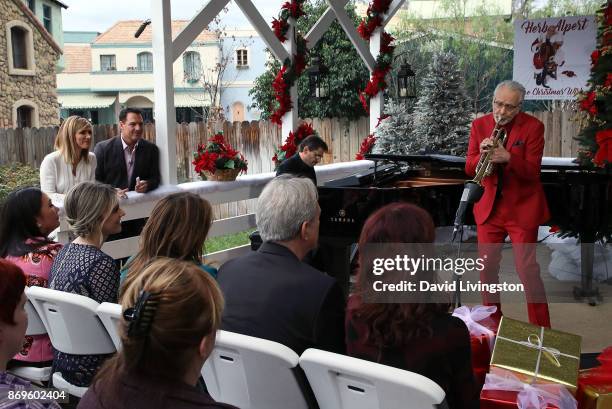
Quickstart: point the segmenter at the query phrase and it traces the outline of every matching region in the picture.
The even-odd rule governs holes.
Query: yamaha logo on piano
[[[331,217],[328,219],[332,222],[347,223],[354,223],[356,219],[352,218],[346,217],[346,212],[343,208],[338,211],[338,217]]]

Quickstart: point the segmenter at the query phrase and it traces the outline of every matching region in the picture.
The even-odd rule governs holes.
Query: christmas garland
[[[364,138],[361,143],[359,152],[355,155],[355,160],[361,160],[365,159],[365,155],[371,153],[372,150],[376,142],[377,138],[374,134],[370,134]],[[383,120],[390,116],[386,114],[382,114],[378,119],[377,124],[375,128],[377,128]]]
[[[359,98],[366,112],[369,112],[369,100],[388,87],[385,78],[391,69],[394,49],[395,47],[390,44],[395,40],[391,35],[384,31],[382,31],[380,50],[371,78],[366,85],[365,89],[359,92]],[[366,16],[360,23],[357,30],[360,35],[364,40],[369,41],[374,31],[382,26],[383,16],[388,10],[392,0],[374,0],[368,7]]]
[[[579,120],[583,124],[588,124],[582,130],[579,139],[581,147],[578,152],[578,161],[585,165],[594,165],[600,167],[612,166],[612,125],[610,121],[612,114],[608,103],[612,95],[612,73],[606,71],[612,62],[612,3],[608,2],[597,14],[600,27],[598,37],[598,47],[591,55],[591,77],[589,81],[590,89],[578,95]]]
[[[392,65],[394,47],[390,44],[395,40],[391,35],[383,31],[381,37],[380,51],[376,60],[376,64],[371,76],[364,90],[359,91],[359,99],[365,111],[369,114],[369,101],[380,92],[385,90],[388,86],[385,78],[391,69]],[[384,15],[389,9],[392,0],[373,0],[369,5],[367,9],[366,16],[360,23],[357,30],[360,35],[364,40],[369,41],[374,31],[382,25]],[[372,133],[365,137],[360,146],[360,149],[355,158],[357,160],[363,159],[365,154],[370,153],[376,141],[376,137]],[[386,116],[382,115],[375,128],[376,128]]]
[[[306,41],[300,34],[296,32],[296,49],[297,53],[293,55],[293,61],[289,58],[285,59],[281,68],[275,77],[272,83],[275,98],[278,103],[278,107],[272,114],[270,118],[272,122],[282,126],[282,118],[286,113],[292,109],[290,90],[304,70],[306,66],[307,50],[306,45]],[[286,2],[282,5],[280,14],[278,19],[274,18],[272,22],[272,28],[276,37],[282,42],[287,40],[286,34],[289,28],[289,18],[298,19],[304,15],[303,6],[304,0],[292,0]]]
[[[302,141],[307,137],[313,135],[317,135],[312,126],[307,123],[303,123],[299,125],[295,132],[291,131],[288,136],[284,144],[276,149],[276,151],[272,159],[275,165],[275,169],[286,159],[292,156],[297,152],[297,148]]]

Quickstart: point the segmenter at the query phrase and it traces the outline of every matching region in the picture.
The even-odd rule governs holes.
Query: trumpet
[[[481,154],[479,161],[476,167],[476,174],[472,181],[473,182],[481,186],[481,183],[484,178],[492,174],[495,164],[491,162],[492,151],[499,146],[504,146],[506,142],[507,136],[506,130],[501,125],[497,121],[490,137],[493,142],[489,149]]]
[[[461,228],[468,205],[479,201],[484,192],[482,181],[485,177],[492,174],[495,164],[491,162],[492,153],[495,148],[505,145],[507,137],[507,132],[497,120],[490,138],[493,142],[489,149],[481,154],[479,161],[476,167],[476,175],[472,180],[465,182],[464,190],[461,197],[459,206],[456,215],[454,223],[454,228],[452,241],[454,241],[456,234]]]

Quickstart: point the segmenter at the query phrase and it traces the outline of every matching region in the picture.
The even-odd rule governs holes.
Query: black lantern
[[[416,97],[416,83],[415,74],[410,65],[405,62],[403,62],[398,73],[397,80],[397,95],[399,99],[407,99]]]
[[[309,69],[308,67],[309,83],[309,93],[311,97],[315,98],[324,99],[328,98],[329,94],[328,71],[327,67],[321,63],[319,57],[313,57]]]

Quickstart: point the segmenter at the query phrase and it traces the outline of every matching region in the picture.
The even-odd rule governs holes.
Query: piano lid
[[[375,162],[401,162],[413,165],[420,165],[429,164],[435,167],[464,167],[466,159],[462,157],[450,155],[432,154],[410,155],[365,154],[365,159],[371,160]],[[554,170],[589,171],[599,173],[606,173],[605,169],[581,166],[575,162],[576,158],[558,157],[542,157],[541,169],[546,170]]]

